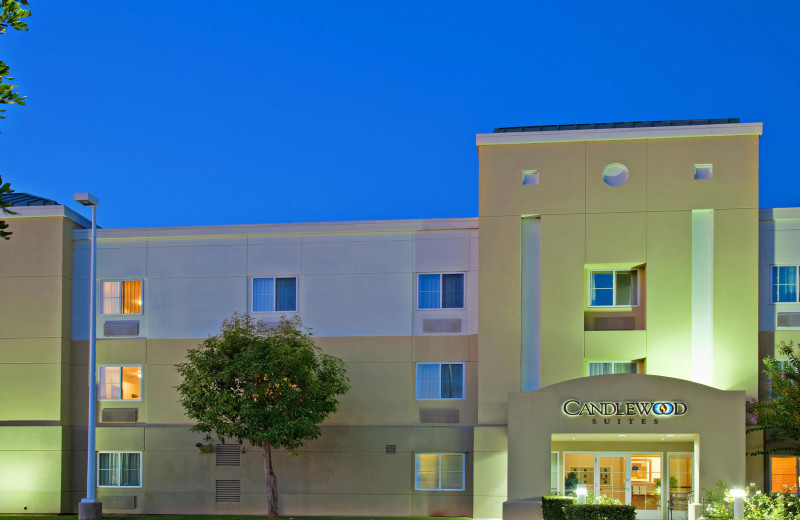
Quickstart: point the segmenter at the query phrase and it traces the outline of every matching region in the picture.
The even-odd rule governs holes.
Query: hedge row
[[[592,504],[573,504],[564,507],[565,520],[636,520],[636,510],[634,506],[624,505]]]
[[[557,496],[551,495],[542,497],[542,511],[544,520],[566,520],[566,519],[563,509],[564,507],[575,503],[575,498],[566,496]]]

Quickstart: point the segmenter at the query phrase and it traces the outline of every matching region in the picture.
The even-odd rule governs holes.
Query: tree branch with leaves
[[[782,361],[773,357],[763,358],[765,369],[763,373],[767,376],[770,387],[770,399],[759,401],[752,400],[747,402],[747,410],[750,414],[750,421],[753,425],[747,433],[767,430],[774,431],[776,440],[790,441],[787,445],[750,453],[752,455],[761,455],[782,452],[794,454],[800,454],[800,360],[797,356],[796,349],[792,341],[788,343],[781,341],[776,350],[786,359]]]
[[[237,313],[223,322],[220,332],[187,352],[187,361],[176,366],[184,381],[177,387],[186,416],[198,422],[191,430],[206,433],[209,441],[214,434],[219,440],[234,439],[241,444],[246,441],[263,450],[264,473],[268,503],[268,517],[278,517],[277,479],[272,467],[272,450],[284,449],[295,455],[304,442],[317,438],[321,433],[319,424],[338,409],[338,397],[349,390],[344,361],[325,354],[312,341],[311,334],[298,317],[290,319],[282,318],[278,326],[270,327],[250,316]]]
[[[0,35],[5,34],[8,28],[20,31],[27,31],[27,23],[23,20],[31,15],[31,11],[23,8],[29,5],[28,0],[0,0]],[[0,59],[0,105],[14,104],[25,105],[24,97],[14,90],[17,87],[6,82],[15,80],[10,75],[10,67]],[[12,204],[2,198],[5,195],[13,193],[9,183],[3,183],[0,175],[0,209],[3,214],[17,214],[7,208]],[[0,220],[0,238],[8,240],[12,233],[7,230],[9,226],[5,221]],[[0,110],[0,119],[5,118],[5,108]]]

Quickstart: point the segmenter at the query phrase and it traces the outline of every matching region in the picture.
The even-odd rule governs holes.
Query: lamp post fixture
[[[100,520],[102,516],[102,504],[96,497],[96,462],[95,437],[96,407],[97,400],[96,371],[96,251],[96,210],[99,203],[97,198],[88,193],[74,193],[75,201],[85,206],[90,206],[92,211],[90,277],[89,312],[89,398],[87,432],[88,430],[87,463],[87,495],[79,504],[79,520]]]

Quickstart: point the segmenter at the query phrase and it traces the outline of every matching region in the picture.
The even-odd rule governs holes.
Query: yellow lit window
[[[134,280],[130,281],[104,281],[100,283],[100,314],[141,314],[142,310],[142,284],[141,280]]]
[[[142,376],[142,366],[99,366],[98,389],[98,400],[141,400]]]

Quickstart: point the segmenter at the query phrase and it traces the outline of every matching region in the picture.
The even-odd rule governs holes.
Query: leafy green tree
[[[6,200],[3,200],[3,195],[10,194],[14,192],[9,183],[3,183],[1,175],[0,177],[0,209],[2,209],[3,214],[16,214],[16,212],[8,209],[12,204]],[[6,231],[9,226],[5,221],[0,220],[0,238],[7,240],[9,239],[12,232]]]
[[[23,20],[31,15],[30,11],[23,8],[28,6],[28,0],[0,0],[0,34],[4,34],[9,27],[19,31],[27,31],[27,23]],[[7,80],[15,79],[9,76],[10,68],[6,63],[0,60],[0,105],[11,104],[25,105],[25,97],[14,91],[17,86],[6,83]],[[2,200],[3,195],[13,193],[9,183],[3,183],[0,176],[0,208],[3,214],[16,214],[8,208],[11,204]],[[8,240],[12,233],[7,231],[9,225],[4,221],[0,219],[0,238]],[[0,109],[0,119],[4,118],[5,109]]]
[[[23,20],[31,15],[31,11],[22,8],[29,5],[28,0],[0,0],[0,34],[4,34],[9,27],[19,31],[27,31],[27,23]],[[7,79],[13,81],[14,78],[9,76],[10,70],[9,66],[0,60],[0,104],[12,104],[25,105],[24,101],[25,97],[14,91],[17,86],[6,83]],[[4,118],[5,109],[0,109],[0,118]]]
[[[268,517],[278,517],[277,480],[272,467],[272,449],[283,448],[295,455],[305,441],[317,438],[321,432],[319,424],[338,408],[338,397],[350,389],[343,361],[320,351],[297,316],[291,319],[282,318],[277,326],[271,328],[249,316],[237,313],[223,322],[219,333],[205,340],[197,347],[188,351],[186,361],[176,366],[184,381],[177,387],[186,415],[198,423],[191,430],[206,433],[209,440],[215,435],[219,440],[235,439],[241,444],[245,441],[263,449],[263,463],[268,502]]]
[[[787,360],[782,362],[772,357],[763,358],[765,368],[763,372],[769,380],[771,398],[763,401],[751,401],[747,402],[747,408],[751,415],[750,421],[754,426],[747,432],[774,430],[778,439],[792,441],[790,445],[751,453],[751,455],[769,454],[777,452],[789,452],[795,454],[800,454],[800,359],[796,356],[794,342],[782,342],[776,347],[780,353]]]

